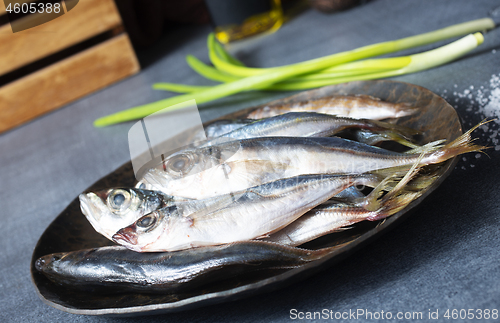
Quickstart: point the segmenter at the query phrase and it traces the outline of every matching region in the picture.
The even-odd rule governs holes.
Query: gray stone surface
[[[45,305],[38,297],[30,280],[29,266],[31,253],[39,237],[50,223],[81,191],[128,160],[127,133],[132,123],[127,123],[100,129],[93,128],[92,121],[101,116],[140,104],[168,97],[169,93],[151,90],[151,84],[160,81],[193,84],[211,84],[189,69],[184,60],[185,55],[192,54],[207,62],[206,41],[209,27],[191,27],[170,32],[156,47],[140,54],[145,68],[138,74],[0,136],[0,212],[1,216],[0,261],[2,272],[0,276],[0,321],[5,322],[166,322],[259,322],[278,322],[290,320],[290,310],[347,312],[361,309],[373,312],[422,312],[425,320],[429,311],[439,310],[440,321],[446,322],[443,316],[447,309],[500,309],[500,267],[499,263],[500,225],[499,151],[491,148],[487,155],[468,155],[461,160],[450,177],[419,206],[417,213],[396,228],[335,267],[330,267],[306,280],[280,290],[234,302],[176,314],[122,319],[71,315]],[[375,0],[344,12],[328,15],[310,10],[286,24],[276,33],[238,50],[236,55],[250,66],[272,66],[292,63],[383,41],[395,39],[486,16],[491,8],[500,5],[496,0]],[[484,103],[476,100],[482,93],[487,100],[498,85],[494,76],[500,77],[500,29],[485,34],[485,43],[466,57],[442,67],[393,79],[423,86],[446,98],[458,110],[467,129],[484,118]],[[208,120],[227,113],[290,94],[265,92],[242,94],[200,106],[203,121]],[[498,123],[493,123],[477,132],[480,144],[498,145]]]

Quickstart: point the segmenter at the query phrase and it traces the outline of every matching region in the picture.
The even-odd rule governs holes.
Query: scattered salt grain
[[[476,124],[478,118],[494,120],[482,126],[478,130],[476,135],[481,141],[481,145],[492,147],[496,151],[500,151],[500,73],[491,75],[489,82],[480,86],[476,86],[471,85],[460,91],[457,84],[452,85],[454,89],[451,96],[451,91],[443,90],[442,95],[449,103],[453,102],[455,107],[460,107],[469,113],[465,116],[466,120],[470,118],[469,124],[466,122],[465,128],[470,128]],[[474,159],[479,159],[482,154],[476,154]],[[467,157],[462,157],[463,162],[467,161]],[[475,165],[470,164],[469,167],[475,167]],[[467,169],[463,165],[461,169]],[[491,52],[495,53],[496,49]]]

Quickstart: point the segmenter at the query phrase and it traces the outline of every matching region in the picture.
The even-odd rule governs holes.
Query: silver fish
[[[297,246],[327,234],[341,230],[347,226],[366,220],[371,221],[379,220],[395,214],[404,208],[411,202],[422,195],[424,189],[430,185],[434,180],[434,176],[425,175],[418,178],[414,179],[420,169],[418,165],[421,160],[417,160],[415,163],[399,181],[398,178],[400,171],[395,171],[394,174],[386,178],[367,196],[363,198],[354,198],[350,197],[342,200],[331,200],[313,209],[286,227],[268,237],[264,238],[265,241],[276,242],[284,245]],[[381,197],[383,191],[390,187],[392,188],[386,194]],[[412,188],[407,190],[409,181],[413,181]],[[422,188],[414,191],[418,187]],[[422,154],[419,158],[423,158]]]
[[[279,180],[227,195],[235,197],[234,202],[213,212],[207,212],[203,210],[188,215],[182,214],[174,207],[165,208],[151,213],[142,217],[132,225],[122,229],[113,236],[114,241],[132,250],[140,252],[149,251],[171,251],[203,246],[221,244],[254,239],[270,234],[286,226],[314,207],[326,201],[339,192],[354,185],[377,185],[385,178],[380,175],[371,174],[349,175],[303,175]]]
[[[362,207],[357,206],[342,202],[333,202],[319,206],[310,211],[286,227],[264,239],[264,241],[275,242],[283,245],[296,246],[303,244],[330,233],[341,231],[346,227],[362,221],[372,221],[379,220],[394,214],[401,210],[417,197],[419,193],[407,193],[385,202],[381,208],[375,211],[369,211]]]
[[[52,281],[69,288],[97,292],[124,292],[167,293],[188,291],[206,284],[226,280],[237,275],[244,275],[256,270],[275,269],[297,267],[318,259],[325,255],[329,250],[325,249],[315,251],[282,246],[277,244],[257,241],[250,241],[218,246],[206,247],[167,253],[137,253],[118,246],[82,250],[70,252],[50,254],[39,258],[35,264],[36,268]]]
[[[393,138],[411,139],[411,136],[417,134],[417,131],[409,128],[374,120],[346,118],[325,114],[310,112],[290,112],[285,114],[259,120],[224,134],[207,142],[204,146],[217,144],[232,140],[275,136],[298,137],[325,137],[334,135],[346,129],[362,129],[371,133],[376,133],[380,132],[387,133],[386,137],[393,133]]]
[[[414,150],[412,154],[394,152],[345,139],[335,137],[317,138],[273,137],[239,140],[208,147],[188,149],[175,153],[164,159],[162,164],[149,170],[140,181],[149,189],[160,190],[167,194],[189,198],[200,199],[241,190],[279,179],[303,174],[340,173],[350,173],[357,174],[384,168],[413,164],[422,151],[427,151],[420,164],[425,165],[439,163],[460,154],[475,151],[480,151],[483,147],[472,145],[470,133],[475,127],[449,144],[442,146],[435,146],[441,142],[432,143]]]
[[[289,225],[262,240],[293,246],[297,246],[327,234],[339,231],[348,226],[365,220],[374,221],[382,219],[392,215],[403,209],[411,202],[422,195],[425,188],[432,184],[435,178],[432,174],[418,177],[420,159],[424,158],[423,154],[399,181],[398,176],[402,173],[397,171],[392,175],[386,178],[367,196],[363,198],[355,198],[349,197],[341,201],[333,199],[311,210]],[[382,196],[382,191],[389,187],[393,187],[387,193]],[[413,182],[411,190],[407,190],[408,183]],[[410,191],[418,187],[422,188],[415,191]],[[397,183],[394,187],[393,183]]]
[[[290,112],[314,112],[327,114],[358,119],[363,119],[380,120],[390,118],[397,118],[414,114],[417,110],[408,103],[395,103],[385,102],[377,98],[366,95],[338,95],[323,98],[277,105],[267,105],[261,108],[255,110],[248,114],[247,118],[256,119],[266,118]]]

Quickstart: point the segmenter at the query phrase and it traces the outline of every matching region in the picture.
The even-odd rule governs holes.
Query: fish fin
[[[386,141],[393,141],[398,143],[402,145],[413,149],[421,147],[409,140],[403,136],[393,131],[389,130],[383,131],[373,131],[371,136],[366,138],[358,137],[358,141],[373,146],[381,142]]]
[[[387,193],[386,198],[390,198],[389,199],[399,193],[408,183],[408,182],[416,176],[420,169],[419,165],[424,157],[425,156],[425,152],[423,152],[412,166],[396,186]]]
[[[373,120],[366,120],[368,121],[381,129],[384,129],[389,131],[391,130],[395,133],[399,134],[407,138],[410,138],[415,135],[421,134],[421,131],[401,125],[389,123],[383,121]]]
[[[381,181],[386,178],[392,176],[396,174],[400,174],[400,177],[403,177],[406,172],[413,167],[410,163],[405,165],[397,166],[386,168],[378,169],[368,172],[371,174],[373,174],[379,177]]]
[[[381,198],[385,191],[389,190],[395,185],[393,184],[397,181],[397,177],[394,173],[381,181],[366,197],[359,200],[356,204],[365,209],[371,211],[375,211],[380,209],[380,203],[379,199]]]
[[[442,144],[447,140],[438,140],[426,144],[422,146],[416,147],[413,149],[409,150],[404,153],[408,154],[413,154],[428,153],[439,150],[440,148],[444,148]]]
[[[435,171],[435,173],[423,175],[421,174],[413,179],[407,186],[404,190],[411,191],[417,191],[425,189],[429,186],[436,180],[440,177],[439,176]]]
[[[430,163],[438,163],[443,162],[458,155],[467,153],[472,152],[481,152],[489,147],[476,145],[472,143],[475,139],[471,139],[471,134],[474,130],[483,125],[494,120],[487,120],[485,119],[475,126],[439,150],[434,152],[429,156],[431,159]]]
[[[366,220],[371,221],[375,221],[379,220],[384,219],[400,211],[405,208],[408,204],[423,194],[420,192],[411,192],[409,193],[405,193],[394,196],[384,200],[380,209],[376,212],[377,214],[373,216],[367,217]]]
[[[384,192],[396,182],[398,183],[393,187],[384,195],[384,199],[390,199],[399,193],[408,183],[412,179],[416,176],[420,168],[419,166],[421,162],[425,155],[423,152],[416,161],[406,172],[405,174],[403,170],[397,171],[387,177],[376,187],[374,189],[365,199],[363,207],[367,210],[372,211],[376,211],[381,208],[383,199],[380,199]]]

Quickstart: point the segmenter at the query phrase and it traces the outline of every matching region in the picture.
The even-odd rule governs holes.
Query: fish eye
[[[166,170],[175,175],[182,175],[186,173],[191,169],[192,165],[191,159],[190,159],[188,155],[182,154],[181,154],[171,158],[167,163],[166,168]]]
[[[114,204],[118,206],[122,205],[125,200],[125,196],[123,194],[119,193],[114,195],[113,200]]]
[[[181,170],[185,167],[186,163],[186,160],[183,158],[178,158],[171,166],[171,168],[175,170]]]
[[[129,192],[125,190],[121,189],[114,189],[116,190],[112,190],[107,199],[108,205],[110,205],[113,209],[118,210],[120,210],[126,208],[130,205],[131,200],[131,196]]]
[[[136,226],[144,229],[148,229],[153,226],[155,225],[157,219],[155,215],[154,214],[150,214],[144,216],[139,220],[136,222]]]

